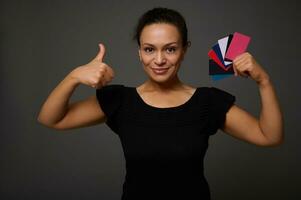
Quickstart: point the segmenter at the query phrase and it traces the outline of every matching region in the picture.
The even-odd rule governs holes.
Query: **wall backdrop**
[[[109,84],[124,84],[130,86],[138,86],[147,78],[139,61],[136,43],[131,38],[139,16],[156,5],[175,9],[182,13],[186,20],[192,45],[188,51],[179,73],[181,80],[194,86],[214,86],[229,92],[236,96],[238,105],[258,117],[260,109],[259,93],[255,82],[248,79],[233,77],[215,82],[208,77],[208,61],[207,52],[218,39],[236,31],[250,35],[252,39],[248,50],[270,75],[275,86],[284,115],[285,125],[285,143],[278,147],[268,148],[258,147],[236,139],[220,131],[210,138],[210,143],[205,159],[205,173],[211,189],[213,200],[237,199],[254,200],[301,199],[300,189],[301,137],[300,108],[301,96],[299,79],[301,71],[297,57],[300,53],[300,3],[296,0],[277,1],[269,0],[230,0],[226,1],[208,0],[165,0],[140,1],[102,0],[31,1],[1,0],[0,5],[0,59],[1,119],[0,142],[0,199],[7,200],[35,199],[50,200],[56,199],[91,200],[97,199],[116,200],[120,199],[125,172],[125,162],[121,145],[118,137],[105,124],[62,132],[50,129],[37,122],[38,111],[50,93],[71,70],[90,61],[98,51],[98,42],[104,43],[107,51],[104,61],[115,69],[115,79]],[[80,100],[96,93],[94,89],[81,84],[75,91],[70,101]]]

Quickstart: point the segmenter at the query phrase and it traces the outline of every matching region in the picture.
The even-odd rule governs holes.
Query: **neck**
[[[177,75],[176,77],[168,81],[160,83],[161,82],[156,82],[150,79],[148,80],[143,84],[145,89],[148,90],[152,90],[164,92],[172,90],[176,90],[183,87],[183,84],[179,79]]]

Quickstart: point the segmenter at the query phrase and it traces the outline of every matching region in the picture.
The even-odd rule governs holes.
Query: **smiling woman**
[[[172,85],[180,82],[177,74],[178,71],[187,49],[190,45],[190,41],[187,41],[187,29],[185,21],[181,14],[173,10],[163,9],[154,9],[150,12],[145,13],[140,19],[137,25],[134,37],[138,44],[139,48],[139,57],[149,78],[155,82],[153,83],[170,84]]]
[[[107,85],[115,75],[112,68],[103,62],[105,53],[105,46],[100,43],[100,51],[92,61],[85,65],[76,68],[58,85],[45,102],[39,116],[39,121],[47,126],[60,130],[89,126],[105,122],[119,137],[122,145],[126,162],[126,175],[123,187],[122,200],[162,200],[171,199],[210,200],[210,189],[204,174],[203,162],[208,146],[208,139],[220,129],[230,135],[247,142],[260,146],[277,146],[283,141],[282,122],[282,116],[272,84],[268,75],[249,53],[245,53],[237,57],[233,62],[237,75],[249,74],[252,79],[258,84],[261,97],[262,108],[259,120],[247,112],[235,105],[235,97],[227,92],[213,87],[193,87],[183,83],[178,76],[178,72],[190,43],[187,39],[187,30],[185,20],[179,12],[165,8],[155,8],[146,12],[140,19],[136,28],[135,38],[138,44],[139,57],[148,78],[144,83],[137,87],[131,87],[120,84]],[[68,101],[73,91],[80,83],[96,88],[96,94],[82,101],[68,105]]]
[[[182,47],[182,43],[180,39],[179,33],[176,27],[172,25],[161,23],[163,24],[156,24],[150,25],[144,28],[141,35],[141,46],[139,50],[139,55],[144,67],[144,69],[148,75],[151,79],[157,82],[164,82],[169,79],[175,78],[175,82],[177,78],[178,80],[177,74],[181,62],[185,53],[185,49]],[[163,74],[165,76],[159,76]]]

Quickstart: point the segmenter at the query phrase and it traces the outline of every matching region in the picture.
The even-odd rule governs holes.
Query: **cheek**
[[[142,62],[144,65],[148,65],[152,63],[153,59],[151,56],[144,56],[146,55],[142,56],[144,55],[141,56]]]
[[[175,55],[170,58],[170,62],[175,65],[179,65],[180,64],[182,60],[181,55]]]

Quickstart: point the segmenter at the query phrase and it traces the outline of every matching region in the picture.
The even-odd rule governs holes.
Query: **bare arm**
[[[63,119],[63,118],[66,114],[68,110],[68,106],[69,100],[73,92],[79,84],[79,82],[73,77],[69,74],[59,83],[59,84],[50,94],[47,99],[44,103],[39,114],[38,119],[39,122],[49,127],[53,127],[56,123]]]
[[[105,122],[106,121],[106,117],[104,113],[100,107],[95,95],[92,95],[86,99],[81,101],[74,102],[69,105],[65,116],[58,122],[53,126],[54,129],[61,130],[68,130],[78,128],[86,127],[94,125]]]
[[[106,116],[100,107],[95,95],[93,95],[84,100],[71,103],[68,103],[71,96],[73,92],[78,84],[71,75],[68,75],[51,93],[46,101],[43,106],[38,117],[38,121],[48,127],[58,130],[67,130],[77,128],[90,126],[102,123],[106,120]]]
[[[257,119],[253,116],[244,110],[235,105],[231,107],[227,114],[225,124],[223,130],[225,132],[232,136],[245,141],[249,143],[254,144],[260,146],[275,146],[280,144],[284,141],[282,115],[277,101],[273,87],[271,84],[269,84],[260,88],[260,92],[262,105],[261,111],[259,119]]]
[[[283,119],[281,111],[274,88],[268,76],[249,54],[245,54],[240,57],[236,60],[237,74],[246,75],[250,75],[258,84],[261,100],[261,110],[259,119],[257,119],[253,116],[244,110],[235,105],[231,107],[226,116],[226,120],[223,129],[225,132],[237,138],[259,146],[275,146],[280,144],[284,141],[283,126]]]
[[[100,88],[112,80],[114,73],[111,67],[102,62],[105,52],[105,48],[102,44],[101,49],[102,49],[92,61],[86,65],[78,67],[66,76],[50,94],[42,107],[38,117],[38,121],[48,127],[60,130],[64,130],[88,126],[104,122],[106,118],[105,114],[101,109],[95,94],[84,100],[69,104],[69,100],[72,94],[78,85],[82,83],[95,88]]]

